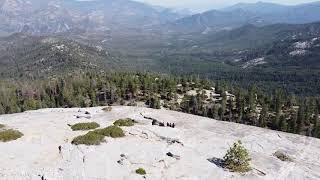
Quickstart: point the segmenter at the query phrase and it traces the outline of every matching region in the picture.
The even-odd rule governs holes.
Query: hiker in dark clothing
[[[167,121],[167,126],[170,127],[170,125]]]
[[[58,147],[59,151],[59,154],[61,154],[62,148],[61,146]]]
[[[156,125],[157,123],[156,119],[155,121],[154,119],[152,122],[152,125]]]
[[[44,176],[41,176],[41,180],[45,180]]]
[[[168,151],[167,156],[171,157],[175,156],[170,152],[169,153]]]
[[[37,176],[41,177],[41,180],[48,180],[46,179],[45,179],[44,175],[40,175],[40,174]]]
[[[173,128],[175,128],[175,124],[173,122],[172,127]]]

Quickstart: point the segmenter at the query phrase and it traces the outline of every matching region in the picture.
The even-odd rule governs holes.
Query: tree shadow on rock
[[[209,162],[214,164],[219,167],[224,169],[224,163],[223,159],[213,157],[213,158],[206,159],[209,161]]]

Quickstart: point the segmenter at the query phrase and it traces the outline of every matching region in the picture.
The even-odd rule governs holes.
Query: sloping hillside
[[[21,34],[14,34],[14,35],[0,39],[0,63],[1,65],[0,70],[3,76],[20,74],[23,75],[36,75],[38,76],[54,74],[59,72],[62,73],[68,73],[77,70],[85,70],[102,69],[106,70],[118,67],[119,60],[111,55],[109,53],[106,49],[99,46],[92,46],[81,44],[75,41],[57,37],[38,37]]]
[[[277,65],[301,67],[309,67],[313,69],[319,65],[320,63],[317,59],[319,46],[320,28],[320,23],[303,24],[276,24],[267,26],[259,27],[249,24],[233,30],[206,34],[208,35],[195,36],[186,40],[185,46],[180,46],[178,50],[174,49],[172,52],[178,54],[198,54],[209,59],[216,59],[222,61],[227,61],[232,62],[232,65],[240,65],[242,68],[246,62],[260,58],[263,58],[265,63],[261,64],[268,64],[273,68],[277,69]]]
[[[289,134],[237,124],[219,121],[171,111],[150,109],[135,107],[113,107],[111,112],[103,112],[102,108],[78,109],[46,109],[18,114],[0,116],[0,123],[5,125],[9,128],[17,129],[25,135],[17,140],[0,144],[1,161],[6,163],[0,164],[0,178],[4,180],[21,179],[38,179],[42,176],[47,179],[74,179],[78,180],[97,179],[211,179],[267,179],[289,180],[294,179],[317,179],[320,175],[320,165],[317,160],[320,156],[320,141],[313,138]],[[116,120],[122,118],[133,118],[137,123],[131,127],[123,127],[126,137],[114,139],[108,137],[101,145],[94,146],[72,145],[71,141],[76,136],[84,134],[88,131],[72,131],[68,124],[91,121],[99,123],[102,128],[110,125]],[[230,146],[237,140],[241,140],[249,151],[252,160],[251,165],[254,169],[247,173],[241,174],[230,172],[216,165],[214,159],[222,158]],[[152,120],[146,119],[142,116],[154,118],[161,122],[175,123],[175,128],[152,126]],[[288,154],[294,160],[291,162],[283,162],[272,155],[279,150]],[[143,176],[134,173],[137,168],[144,168],[147,174]],[[61,146],[61,153],[59,153],[59,146]]]

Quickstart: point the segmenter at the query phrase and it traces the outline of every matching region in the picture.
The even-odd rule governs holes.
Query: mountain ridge
[[[27,28],[29,33],[36,34],[55,33],[64,32],[74,28],[79,28],[92,31],[102,31],[114,28],[141,28],[152,25],[165,23],[182,17],[183,15],[166,8],[156,8],[139,2],[127,0],[110,0],[104,1],[100,0],[96,1],[82,1],[70,0],[66,1],[60,0],[48,0],[40,2],[37,0],[26,1],[28,0],[3,0],[0,6],[0,16],[3,21],[0,24],[0,29],[10,32],[20,32]]]
[[[212,32],[220,31],[226,29],[232,29],[240,27],[246,24],[253,24],[257,26],[262,26],[279,23],[302,24],[306,23],[310,23],[320,21],[320,2],[317,1],[312,3],[302,4],[292,6],[288,6],[271,3],[260,2],[256,3],[242,3],[238,4],[219,10],[211,10],[201,13],[195,14],[191,16],[185,17],[176,21],[171,23],[177,30],[182,29],[183,31],[196,32],[202,32],[209,28],[212,29]],[[190,27],[194,27],[194,29],[190,29]]]

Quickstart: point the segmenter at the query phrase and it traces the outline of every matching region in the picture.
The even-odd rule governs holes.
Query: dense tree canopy
[[[0,82],[0,114],[15,113],[42,108],[73,107],[88,107],[110,105],[127,105],[134,106],[142,103],[146,106],[153,108],[160,109],[161,107],[225,121],[240,123],[305,135],[311,135],[315,137],[320,137],[320,130],[319,115],[320,103],[319,98],[315,97],[300,98],[293,95],[287,95],[280,89],[270,94],[263,91],[257,86],[252,86],[247,90],[222,82],[213,82],[194,76],[185,76],[181,77],[144,73],[76,73],[76,74],[33,80],[16,81],[8,80]]]

